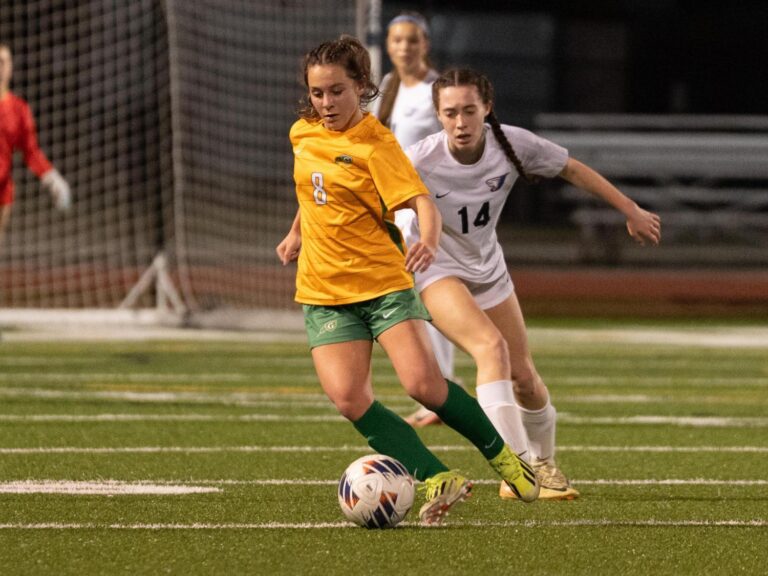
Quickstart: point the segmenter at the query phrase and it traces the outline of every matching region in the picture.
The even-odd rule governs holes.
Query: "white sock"
[[[542,408],[538,410],[529,410],[519,406],[519,408],[523,425],[525,429],[529,442],[532,457],[541,460],[545,460],[554,465],[555,449],[555,441],[556,411],[548,399],[546,405]]]
[[[529,461],[529,455],[528,441],[522,421],[519,407],[515,401],[512,380],[501,380],[478,385],[476,389],[478,402],[487,416],[507,445],[524,460]]]

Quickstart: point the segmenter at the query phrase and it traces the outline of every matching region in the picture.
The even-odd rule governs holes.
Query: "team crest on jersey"
[[[335,158],[334,162],[337,163],[342,163],[351,165],[353,162],[352,158],[348,155],[340,155]]]
[[[498,190],[503,186],[507,176],[510,174],[506,173],[501,176],[496,177],[486,180],[485,182],[489,187],[491,192],[494,192]]]

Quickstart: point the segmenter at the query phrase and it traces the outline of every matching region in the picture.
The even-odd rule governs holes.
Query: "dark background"
[[[530,124],[536,112],[593,112],[719,114],[764,114],[768,108],[768,3],[752,0],[728,2],[681,0],[580,0],[500,1],[424,0],[417,2],[383,2],[384,23],[403,9],[419,10],[433,23],[433,57],[438,68],[461,63],[485,70],[497,88],[500,108],[511,116],[510,123]]]

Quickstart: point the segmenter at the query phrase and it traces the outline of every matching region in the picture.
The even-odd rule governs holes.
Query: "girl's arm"
[[[298,258],[302,242],[301,235],[301,225],[300,210],[299,208],[292,224],[289,232],[286,236],[279,244],[276,249],[277,254],[281,262],[284,266],[290,262],[294,261]]]
[[[416,212],[420,234],[420,240],[409,247],[406,257],[406,269],[410,272],[425,272],[434,261],[437,250],[442,224],[442,219],[439,211],[432,200],[428,195],[419,195],[408,200],[405,205]]]
[[[621,192],[606,179],[593,169],[573,158],[569,158],[565,167],[558,175],[576,187],[586,191],[594,196],[603,200],[615,208],[625,216],[627,220],[626,224],[630,236],[643,246],[648,241],[657,246],[661,239],[661,230],[660,217],[656,214],[640,208],[636,203]]]

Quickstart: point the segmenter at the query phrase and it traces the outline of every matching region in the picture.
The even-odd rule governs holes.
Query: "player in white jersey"
[[[560,177],[612,205],[626,217],[629,234],[640,243],[658,244],[660,237],[660,218],[640,207],[592,169],[569,156],[567,150],[524,129],[500,124],[493,112],[493,87],[485,76],[471,70],[451,70],[441,75],[433,86],[433,102],[444,130],[408,148],[407,153],[434,198],[443,218],[443,229],[436,259],[428,271],[416,274],[416,285],[436,327],[473,357],[477,365],[477,397],[487,416],[514,451],[531,460],[542,485],[540,499],[573,499],[579,495],[555,463],[555,410],[550,401],[548,391],[535,368],[527,342],[524,320],[495,230],[504,203],[518,177],[531,179]],[[419,239],[418,225],[414,222],[404,233],[408,246]],[[516,498],[504,485],[499,492],[503,498]]]
[[[429,29],[426,19],[416,12],[403,12],[391,20],[387,27],[386,47],[388,55],[393,65],[393,70],[384,77],[381,84],[382,98],[372,101],[371,112],[384,124],[389,127],[402,147],[406,148],[427,136],[441,131],[442,127],[437,118],[432,101],[432,85],[439,75],[431,66],[428,58],[429,46]],[[428,324],[430,340],[443,376],[451,381],[457,381],[455,374],[455,346],[433,326]],[[415,428],[440,423],[439,417],[429,409],[422,407],[405,419]],[[395,222],[401,230],[407,228],[416,215],[411,209],[397,211]]]

